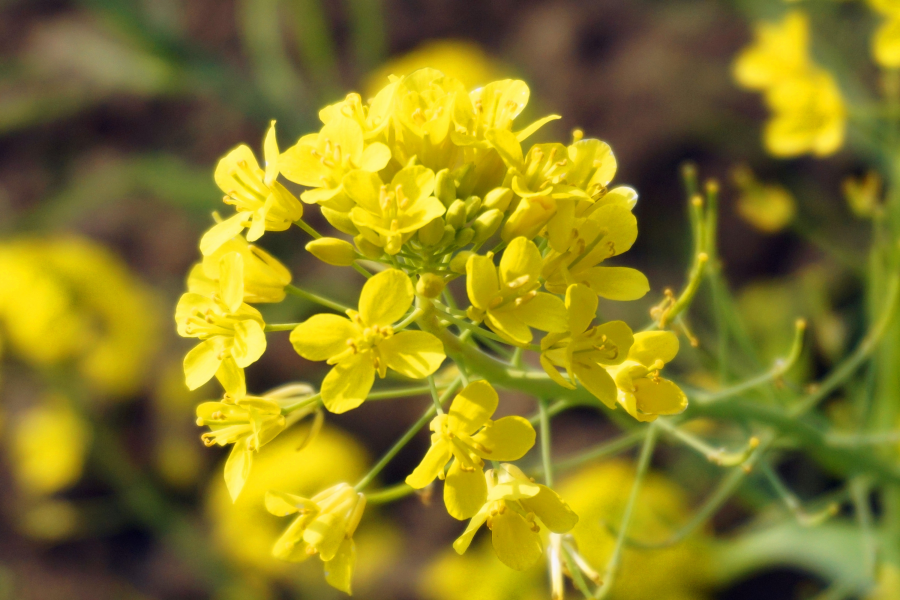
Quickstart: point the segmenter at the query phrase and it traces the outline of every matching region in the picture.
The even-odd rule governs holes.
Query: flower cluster
[[[684,393],[659,372],[678,352],[677,336],[667,331],[634,332],[622,321],[594,324],[600,300],[637,300],[649,291],[648,279],[637,269],[607,263],[633,246],[637,236],[634,189],[611,185],[618,165],[609,145],[575,130],[572,143],[524,143],[556,115],[519,127],[516,121],[528,103],[529,89],[523,81],[501,80],[469,92],[458,80],[427,67],[391,81],[367,103],[356,93],[319,111],[322,127],[280,153],[273,123],[264,139],[264,168],[243,145],[221,159],[214,178],[236,212],[213,226],[201,239],[202,261],[193,268],[175,315],[179,334],[200,340],[184,359],[186,381],[193,390],[215,376],[225,389],[224,399],[198,407],[198,425],[208,425],[207,444],[235,445],[225,467],[229,490],[236,499],[250,468],[253,453],[303,416],[317,411],[320,404],[332,414],[356,409],[371,395],[377,376],[427,381],[434,401],[417,427],[430,423],[431,445],[407,480],[404,490],[420,490],[442,479],[445,507],[453,518],[472,521],[453,547],[462,554],[482,524],[490,528],[496,554],[510,567],[521,570],[533,565],[543,553],[542,531],[564,535],[579,519],[557,492],[536,482],[510,462],[524,458],[537,438],[529,419],[516,415],[492,418],[500,405],[496,368],[523,368],[523,352],[534,352],[544,370],[530,369],[539,400],[584,390],[597,407],[622,408],[639,422],[683,411],[687,403]],[[298,515],[274,549],[275,556],[295,562],[317,553],[324,562],[327,582],[349,593],[354,556],[353,536],[366,504],[365,489],[395,452],[355,486],[342,482],[309,498],[277,490],[268,495],[265,506],[275,515]],[[268,231],[283,231],[295,223],[315,238],[306,247],[311,255],[331,265],[352,266],[366,277],[356,308],[348,308],[290,285],[292,275],[270,255],[250,244]],[[266,351],[266,332],[289,330],[292,346],[301,357],[330,365],[318,393],[248,395],[243,371]],[[288,291],[345,314],[319,313],[298,324],[268,324],[254,304],[280,302]],[[323,237],[303,219],[303,204],[314,205],[341,236]],[[469,304],[456,304],[463,293]]]
[[[779,22],[763,22],[756,27],[754,43],[743,50],[734,63],[734,76],[742,87],[763,92],[766,103],[773,114],[764,131],[764,140],[767,150],[774,156],[787,157],[810,153],[820,157],[834,153],[843,145],[846,125],[846,109],[842,95],[833,75],[815,63],[810,56],[810,34],[808,17],[802,11],[791,11]]]

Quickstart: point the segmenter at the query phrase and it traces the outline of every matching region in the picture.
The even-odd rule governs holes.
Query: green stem
[[[400,483],[393,486],[367,494],[366,495],[367,503],[373,505],[389,503],[398,500],[414,493],[416,490],[405,483]]]
[[[429,375],[428,380],[429,388],[436,412],[440,415],[444,414],[442,406],[441,398],[439,397],[437,388],[435,384],[434,375]]]
[[[314,239],[321,239],[323,236],[301,218],[294,222],[299,227],[308,234]]]
[[[379,390],[372,392],[366,397],[366,401],[377,400],[384,400],[391,399],[424,395],[430,392],[430,386],[417,386],[419,387],[402,388],[391,390]]]
[[[314,293],[310,292],[289,284],[285,288],[285,292],[318,304],[326,307],[341,313],[347,313],[345,312],[351,308],[340,303],[336,302]]]
[[[572,457],[557,462],[554,466],[555,472],[567,471],[587,463],[618,454],[630,448],[643,440],[646,434],[646,428],[639,431],[627,434],[617,439],[607,442],[605,442]],[[542,476],[544,473],[544,467],[530,470],[530,474],[534,476]]]
[[[412,323],[421,316],[423,312],[423,308],[416,308],[407,316],[399,322],[393,327],[394,331],[399,331],[405,328]]]

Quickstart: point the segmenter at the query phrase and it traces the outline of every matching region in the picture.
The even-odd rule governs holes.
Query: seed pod
[[[451,271],[461,274],[466,274],[466,264],[470,256],[476,253],[466,250],[458,253],[452,258],[449,264]]]
[[[444,222],[441,217],[437,217],[418,230],[418,239],[426,246],[434,246],[440,242],[444,233]]]
[[[466,204],[461,200],[455,200],[447,210],[446,216],[445,216],[447,224],[457,230],[462,228],[466,221]]]
[[[474,222],[472,226],[475,232],[473,241],[476,245],[482,243],[488,239],[496,232],[503,220],[504,214],[500,209],[491,209],[479,216]]]
[[[475,217],[478,212],[482,206],[482,201],[480,197],[476,196],[469,196],[465,201],[466,211],[466,215],[465,219],[467,223],[468,222]]]
[[[492,209],[497,209],[505,212],[509,206],[513,196],[513,193],[511,189],[504,187],[499,187],[492,190],[485,196],[483,204],[485,208]]]
[[[434,195],[447,207],[456,199],[456,185],[453,177],[450,173],[448,169],[443,169],[436,174]]]
[[[355,244],[360,253],[366,257],[374,260],[380,258],[384,252],[383,248],[371,242],[361,235],[357,235],[354,239]]]
[[[349,242],[336,238],[326,237],[311,241],[304,247],[318,259],[328,264],[336,266],[350,266],[359,256],[354,248]]]
[[[475,235],[475,231],[470,227],[465,228],[460,230],[456,235],[455,239],[455,243],[458,247],[462,247],[470,243],[474,239]]]
[[[426,298],[433,299],[437,298],[442,292],[445,286],[444,278],[432,273],[424,273],[420,276],[416,286],[416,293]]]

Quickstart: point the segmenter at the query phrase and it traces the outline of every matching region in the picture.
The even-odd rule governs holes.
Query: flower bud
[[[467,250],[460,252],[453,257],[450,262],[450,270],[456,273],[462,274],[466,274],[466,264],[470,256],[476,253]]]
[[[453,178],[448,169],[443,169],[436,174],[434,195],[447,207],[456,199],[456,185]]]
[[[499,187],[488,192],[484,199],[483,206],[489,209],[497,209],[501,211],[506,211],[513,197],[513,193],[511,189],[504,187]]]
[[[456,197],[466,197],[470,194],[476,183],[476,171],[473,163],[467,163],[454,171],[453,175],[456,186]]]
[[[456,235],[456,231],[453,227],[449,225],[445,225],[444,228],[443,235],[440,242],[440,246],[445,246],[449,244],[454,241]]]
[[[444,222],[441,217],[437,217],[418,230],[418,239],[426,246],[434,246],[440,242],[444,234]]]
[[[467,222],[474,218],[482,206],[482,201],[480,197],[476,196],[470,196],[465,200],[466,212],[466,222]]]
[[[479,216],[473,223],[472,227],[475,233],[473,241],[476,245],[484,242],[492,236],[496,232],[503,220],[504,214],[500,209],[491,209]]]
[[[366,257],[374,260],[380,258],[384,252],[383,248],[380,247],[368,240],[362,235],[357,235],[354,239],[354,243],[361,254],[362,254]]]
[[[433,299],[439,297],[445,286],[444,278],[432,273],[423,273],[420,276],[416,286],[416,293],[421,296],[426,298]]]
[[[356,236],[359,232],[358,230],[351,220],[348,212],[343,212],[325,207],[321,207],[320,209],[323,216],[334,228],[343,233]]]
[[[457,230],[462,228],[466,221],[466,206],[464,201],[460,200],[455,200],[449,207],[445,216],[447,224]]]
[[[311,241],[304,247],[318,259],[328,264],[336,266],[350,266],[359,256],[354,248],[349,242],[336,238],[326,237]]]
[[[470,227],[466,227],[458,232],[455,238],[455,243],[458,247],[462,247],[468,244],[474,239],[475,235],[475,231]]]

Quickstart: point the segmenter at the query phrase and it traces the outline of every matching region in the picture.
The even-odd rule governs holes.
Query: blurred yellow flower
[[[892,0],[867,0],[870,7],[885,18],[878,28],[872,38],[872,53],[877,63],[883,67],[893,69],[900,68],[900,3]]]
[[[25,410],[12,419],[12,430],[10,439],[11,465],[16,481],[25,493],[33,495],[47,495],[66,488],[80,479],[86,455],[92,438],[90,425],[70,407],[67,399],[60,397],[50,397]]]
[[[792,195],[780,185],[763,183],[759,182],[747,167],[739,167],[734,170],[733,179],[741,192],[737,199],[737,210],[739,215],[752,226],[765,233],[777,233],[783,229],[791,223],[796,213],[796,203]]]
[[[343,413],[362,404],[372,387],[376,373],[383,378],[389,368],[413,379],[422,379],[432,374],[439,368],[445,357],[442,343],[432,334],[421,331],[406,331],[394,332],[393,324],[404,316],[414,301],[414,290],[408,276],[400,270],[390,269],[373,276],[366,282],[360,294],[359,311],[348,310],[348,317],[331,314],[319,314],[298,325],[291,333],[290,340],[298,354],[308,360],[323,361],[334,366],[324,379],[321,388],[322,400],[328,410],[334,413]]]
[[[502,463],[498,469],[485,471],[485,477],[488,489],[487,501],[472,518],[463,534],[452,544],[457,553],[464,554],[480,527],[486,524],[491,531],[492,544],[498,558],[510,568],[521,571],[533,566],[543,554],[543,543],[539,534],[542,526],[553,533],[565,533],[572,529],[579,520],[578,516],[555,491],[544,485],[535,483],[516,466]]]
[[[477,88],[509,74],[509,69],[487,54],[476,43],[460,40],[436,40],[424,43],[408,53],[391,59],[372,73],[366,80],[364,87],[366,98],[374,97],[384,86],[390,75],[402,77],[422,68],[434,68],[462,82],[467,89]]]
[[[498,405],[499,399],[495,390],[487,381],[479,380],[469,384],[454,398],[447,413],[436,416],[430,424],[432,444],[422,461],[406,479],[406,483],[416,489],[424,488],[437,478],[445,479],[444,470],[448,462],[454,459],[444,483],[444,499],[449,515],[461,520],[473,517],[486,501],[488,490],[483,473],[484,459],[499,461],[519,460],[534,445],[535,431],[527,420],[519,416],[508,416],[495,421],[490,420]]]
[[[810,67],[811,61],[808,53],[809,41],[809,19],[805,13],[796,10],[788,13],[780,22],[758,22],[754,28],[754,43],[743,49],[733,63],[733,74],[739,84],[747,89],[765,90],[804,73]]]

